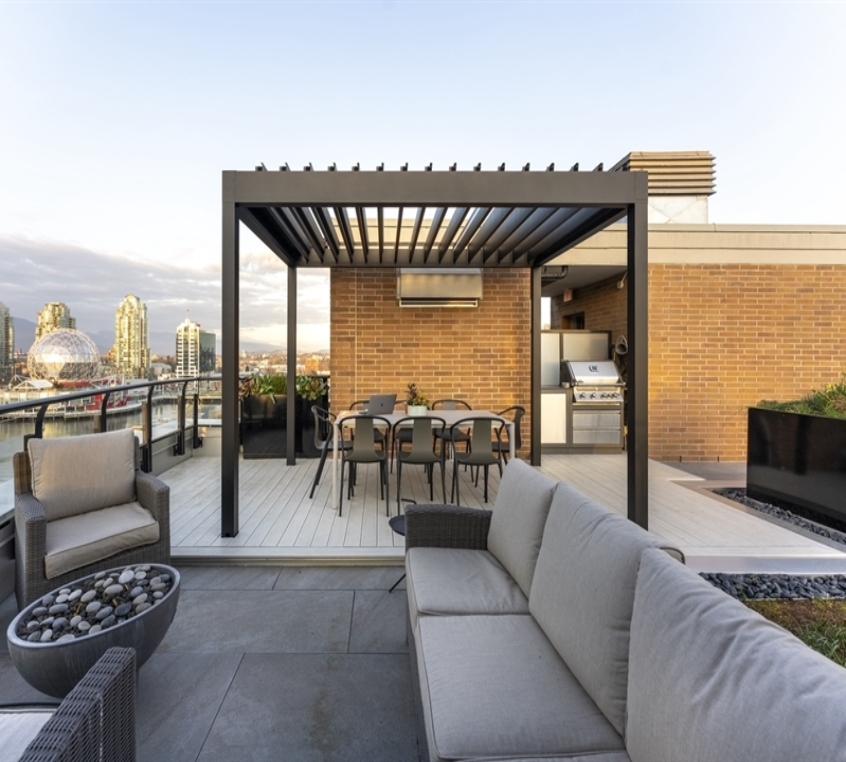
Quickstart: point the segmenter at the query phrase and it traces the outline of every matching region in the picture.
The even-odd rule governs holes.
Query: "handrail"
[[[152,471],[152,413],[154,388],[178,384],[182,385],[181,392],[177,392],[177,443],[174,454],[181,455],[185,452],[185,435],[186,425],[185,407],[187,400],[188,384],[222,380],[220,375],[213,376],[196,376],[136,382],[114,386],[108,386],[29,400],[0,404],[0,417],[15,412],[37,409],[34,433],[30,436],[42,439],[44,419],[48,408],[52,405],[99,395],[103,395],[100,407],[100,432],[107,431],[108,400],[112,393],[142,389],[147,389],[146,401],[142,403],[142,469],[147,472]],[[194,409],[193,422],[195,429],[193,433],[193,447],[199,446],[199,436],[197,431],[199,392],[193,394]]]

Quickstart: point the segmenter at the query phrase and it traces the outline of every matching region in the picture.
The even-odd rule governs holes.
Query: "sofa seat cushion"
[[[42,503],[48,522],[89,511],[130,502],[135,499],[135,433],[130,429],[109,432],[51,439],[29,439],[28,446],[32,476],[32,494]]]
[[[846,759],[846,724],[843,720],[843,708],[846,704],[846,671],[659,551],[644,552],[637,578],[632,620],[627,733],[628,750],[634,762],[675,762],[679,760],[741,760],[745,762],[789,762]]]
[[[577,681],[530,615],[419,617],[415,642],[423,713],[431,759],[442,760],[509,759],[624,751],[623,740]]]
[[[547,517],[557,483],[518,458],[510,460],[504,471],[492,512],[490,527],[487,539],[487,547],[515,580],[527,598],[529,594]]]
[[[136,547],[154,543],[159,540],[159,525],[150,512],[135,501],[124,504],[48,522],[46,529],[45,575],[49,580],[74,570],[103,560],[117,553]]]
[[[548,517],[529,601],[531,613],[586,691],[609,719],[616,730],[622,734],[625,726],[630,625],[636,575],[641,554],[646,548],[658,546],[661,541],[630,521],[589,499],[563,482],[557,488]]]
[[[407,586],[411,626],[416,628],[418,617],[422,615],[497,614],[528,614],[528,602],[518,586],[501,564],[490,552],[483,550],[419,547],[408,549],[406,560]]]

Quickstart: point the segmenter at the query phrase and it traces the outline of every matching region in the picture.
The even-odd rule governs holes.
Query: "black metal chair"
[[[385,433],[375,427],[374,432],[374,441],[380,444],[380,445],[384,451],[387,446],[387,441]],[[360,411],[365,412],[370,399],[365,399],[363,400],[357,400],[352,402],[349,409],[355,411]]]
[[[440,440],[442,449],[445,451],[445,458],[449,455],[450,450],[454,449],[456,443],[463,442],[465,445],[465,450],[469,451],[470,445],[470,436],[469,431],[452,428],[439,429],[434,431],[435,438]],[[432,410],[472,410],[471,404],[459,399],[439,399],[432,402]]]
[[[484,468],[484,502],[488,503],[488,484],[489,466],[497,465],[502,476],[502,464],[500,454],[502,447],[500,431],[502,423],[492,417],[470,416],[459,420],[450,427],[451,431],[470,427],[469,447],[467,451],[462,453],[453,448],[453,474],[452,497],[456,505],[460,505],[460,500],[458,486],[458,465],[462,464],[476,468],[475,481],[475,486],[478,486],[479,468]],[[495,450],[495,443],[499,444]]]
[[[433,433],[433,428],[442,430],[446,428],[446,421],[439,417],[430,415],[425,417],[415,416],[404,417],[395,423],[393,431],[393,448],[395,453],[397,466],[397,515],[400,511],[402,468],[404,464],[425,465],[430,488],[430,500],[434,500],[433,487],[434,464],[440,464],[442,480],[442,491],[444,502],[446,501],[445,480],[445,458],[443,448],[440,455],[435,451]],[[411,451],[406,451],[398,448],[400,433],[411,431]]]
[[[333,433],[335,416],[327,410],[317,405],[312,405],[311,410],[315,420],[314,442],[316,448],[321,452],[318,466],[308,499],[313,499],[315,490],[319,483],[323,472],[327,455],[334,450],[334,443]],[[345,445],[348,449],[353,445],[349,442],[345,443],[339,438],[339,452]]]
[[[512,406],[497,413],[497,415],[504,417],[509,417],[513,420],[514,428],[514,447],[515,455],[520,450],[522,442],[521,437],[521,421],[522,417],[525,413],[525,409],[521,406]],[[499,431],[500,435],[499,440],[492,440],[493,448],[501,454],[503,461],[507,463],[510,451],[510,440],[508,440],[508,430],[505,424],[501,424]]]
[[[384,437],[386,441],[391,431],[391,424],[389,420],[381,416],[359,413],[345,420],[340,426],[341,441],[340,448],[342,457],[339,502],[339,517],[342,513],[344,478],[344,466],[348,465],[349,476],[348,487],[348,500],[353,498],[357,464],[378,463],[380,468],[380,494],[386,502],[386,515],[390,516],[388,472],[388,454],[384,444],[381,450],[377,450],[377,442],[374,436],[378,426],[384,426]],[[347,423],[352,419],[352,424]]]

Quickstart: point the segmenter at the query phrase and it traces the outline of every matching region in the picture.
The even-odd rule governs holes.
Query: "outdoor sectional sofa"
[[[438,505],[409,506],[406,520],[409,639],[417,705],[420,760],[567,760],[571,762],[645,762],[846,760],[846,671],[717,589],[683,565],[683,555],[633,523],[514,458],[507,467],[492,512]]]

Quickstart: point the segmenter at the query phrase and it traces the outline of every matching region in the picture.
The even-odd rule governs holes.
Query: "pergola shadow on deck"
[[[540,310],[542,266],[624,216],[628,227],[627,261],[628,385],[628,517],[646,528],[648,523],[647,380],[647,173],[626,171],[623,165],[605,173],[600,165],[594,172],[555,171],[552,164],[544,171],[504,171],[504,165],[497,171],[457,171],[455,164],[447,171],[406,171],[339,170],[315,171],[310,165],[302,171],[291,171],[287,165],[270,172],[262,165],[251,172],[223,171],[222,235],[223,335],[221,497],[221,536],[234,537],[239,533],[238,438],[239,270],[239,222],[243,223],[288,266],[287,345],[289,379],[296,376],[297,334],[297,271],[300,267],[531,268],[531,376],[530,438],[532,465],[540,465]],[[288,427],[288,464],[294,464],[294,428]],[[295,419],[295,395],[288,395],[288,420]],[[414,221],[405,235],[402,219]]]

